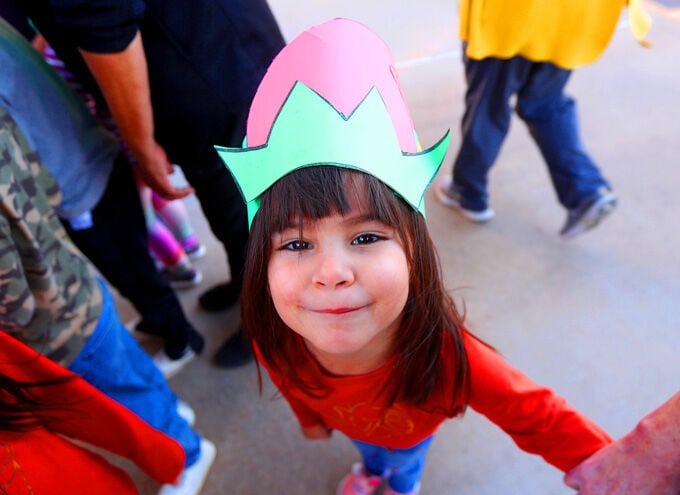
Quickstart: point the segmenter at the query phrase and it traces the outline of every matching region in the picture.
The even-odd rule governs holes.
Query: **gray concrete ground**
[[[490,178],[491,203],[498,216],[484,227],[470,224],[436,202],[431,192],[427,196],[428,222],[440,253],[448,286],[466,304],[469,321],[476,333],[499,349],[511,363],[539,382],[551,386],[616,437],[623,435],[644,415],[680,388],[680,194],[680,61],[680,2],[668,0],[652,7],[655,23],[649,37],[655,47],[646,50],[635,43],[623,23],[603,57],[596,64],[576,71],[568,89],[578,100],[584,142],[620,196],[619,206],[610,219],[593,231],[573,241],[564,241],[556,235],[566,216],[556,199],[541,159],[522,122],[516,119]],[[259,397],[255,364],[234,370],[220,370],[209,364],[212,353],[238,326],[236,310],[210,315],[198,309],[196,299],[202,291],[227,277],[223,252],[209,232],[194,198],[187,200],[197,229],[210,254],[196,264],[205,274],[201,286],[180,293],[186,312],[208,341],[206,352],[170,381],[172,388],[197,411],[197,429],[217,444],[218,456],[202,493],[206,495],[333,494],[337,482],[359,456],[346,438],[336,433],[329,442],[304,441],[292,414],[267,380]],[[270,0],[288,40],[310,25],[338,16],[354,18],[367,24],[391,44],[422,143],[429,147],[450,127],[453,132],[451,150],[439,177],[450,172],[450,162],[457,148],[464,84],[456,31],[456,2],[440,0],[417,4],[401,0],[298,2]],[[421,494],[491,495],[506,494],[540,495],[573,493],[562,484],[562,474],[538,458],[520,451],[501,430],[471,410],[461,419],[444,423],[433,444],[423,479]],[[136,472],[143,494],[154,494],[158,487]],[[135,315],[123,300],[118,304],[127,320]]]

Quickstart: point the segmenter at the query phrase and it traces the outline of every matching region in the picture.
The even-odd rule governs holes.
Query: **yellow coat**
[[[570,69],[594,62],[601,54],[609,43],[623,9],[630,3],[631,30],[638,40],[642,41],[651,21],[639,4],[638,0],[571,0],[459,0],[460,37],[467,42],[467,55],[473,59],[482,59],[487,57],[508,58],[519,55],[536,62],[551,62],[563,68]]]

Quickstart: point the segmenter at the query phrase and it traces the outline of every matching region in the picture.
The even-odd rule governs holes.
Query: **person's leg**
[[[362,457],[363,464],[367,472],[372,475],[382,477],[388,467],[385,455],[386,448],[352,439],[351,440],[359,451]]]
[[[203,349],[203,339],[187,320],[176,294],[160,275],[148,250],[146,226],[139,195],[131,167],[121,154],[115,164],[105,192],[99,203],[92,212],[93,224],[90,228],[75,231],[67,220],[63,222],[72,240],[114,287],[133,304],[143,319],[137,329],[165,337],[165,350],[168,356],[175,359],[183,355],[188,345],[197,353]]]
[[[240,294],[245,264],[248,230],[246,207],[239,190],[232,176],[221,162],[216,152],[212,149],[208,156],[197,160],[189,166],[182,166],[185,177],[194,188],[203,212],[214,235],[224,246],[227,254],[231,277],[230,284],[221,284],[224,288],[228,285],[228,290],[222,290],[217,296],[217,301],[210,301],[218,304],[204,304],[203,297],[199,301],[206,310],[219,310],[226,309],[236,303]],[[242,137],[226,145],[241,146]]]
[[[178,441],[186,452],[186,466],[191,466],[200,457],[200,438],[177,412],[177,398],[167,384],[164,378],[149,357],[120,322],[113,300],[104,285],[101,284],[104,297],[102,313],[97,327],[76,359],[69,368],[105,394],[125,406],[153,426]]]
[[[193,228],[189,214],[182,200],[167,201],[154,192],[152,192],[151,198],[153,210],[156,214],[170,231],[186,253],[190,255],[200,248],[200,244]]]
[[[484,211],[488,206],[488,197],[487,184],[488,174],[496,159],[509,128],[512,114],[509,101],[511,96],[518,90],[531,64],[521,57],[505,60],[490,58],[474,60],[463,55],[467,85],[465,97],[465,110],[461,126],[461,145],[453,166],[453,186],[460,195],[460,207],[473,211]]]
[[[425,463],[425,458],[433,437],[431,436],[415,446],[408,449],[391,449],[385,451],[385,461],[389,471],[387,475],[389,488],[394,492],[402,494],[417,492]]]
[[[593,196],[602,188],[610,188],[609,184],[602,176],[599,170],[586,151],[580,139],[578,119],[575,102],[572,98],[564,94],[564,89],[572,72],[548,63],[537,63],[532,66],[531,74],[526,83],[518,92],[517,113],[527,125],[545,160],[559,201],[564,207],[570,210],[576,208],[585,200]]]
[[[383,453],[385,449],[381,447],[352,439],[351,440],[359,450],[362,457],[362,463],[354,463],[349,473],[340,481],[337,491],[337,495],[370,495],[374,493],[383,481],[383,475],[385,471],[384,457]]]

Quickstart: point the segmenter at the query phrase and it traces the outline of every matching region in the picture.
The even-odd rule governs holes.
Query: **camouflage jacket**
[[[69,240],[54,211],[61,195],[55,180],[41,164],[36,153],[31,150],[24,136],[4,107],[0,106],[0,328],[64,366],[70,365],[82,348],[86,339],[94,330],[102,310],[102,294],[90,264]]]

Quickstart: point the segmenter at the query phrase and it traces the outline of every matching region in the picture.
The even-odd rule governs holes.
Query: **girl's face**
[[[276,309],[284,323],[303,338],[309,350],[329,372],[343,375],[365,373],[377,368],[386,361],[392,351],[392,341],[401,321],[409,290],[409,268],[401,240],[393,228],[363,214],[356,206],[346,215],[334,214],[315,221],[305,221],[302,226],[295,225],[272,236],[272,252],[268,267],[269,289]]]

